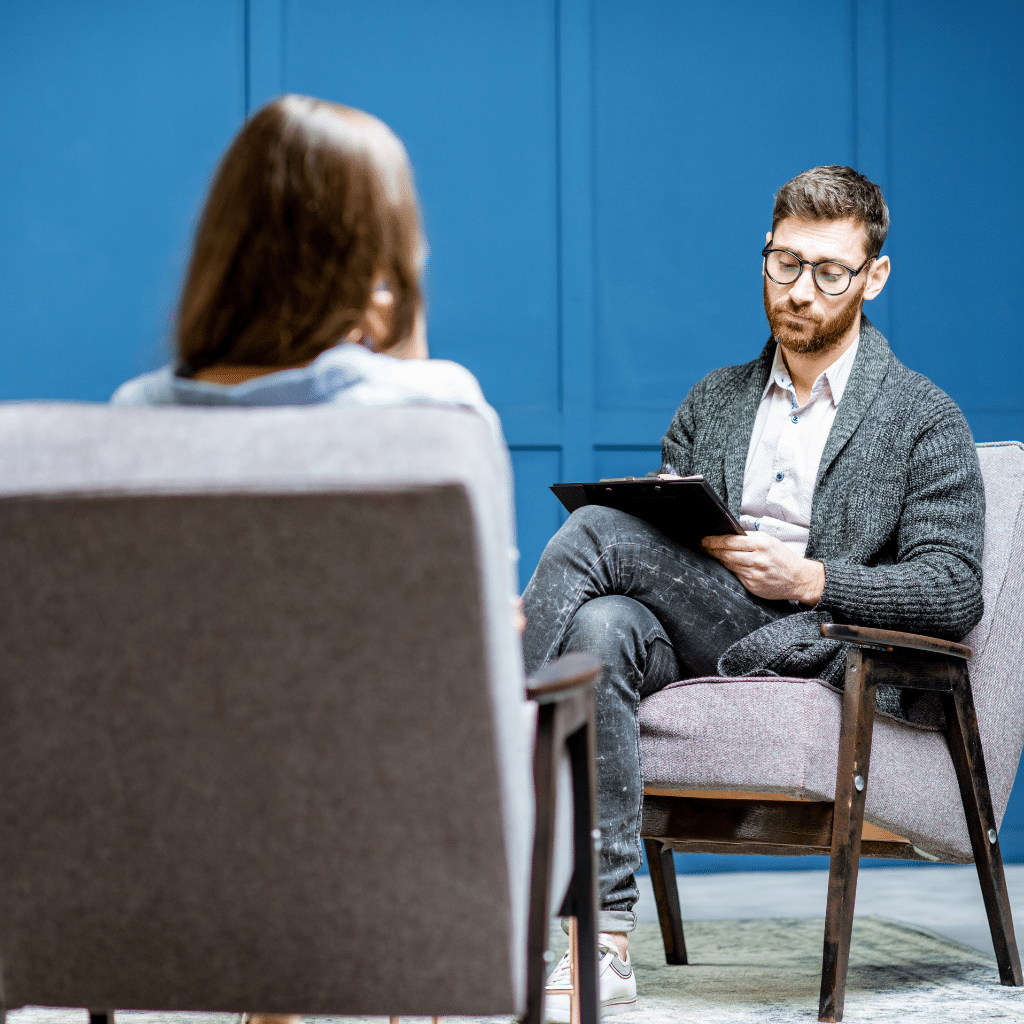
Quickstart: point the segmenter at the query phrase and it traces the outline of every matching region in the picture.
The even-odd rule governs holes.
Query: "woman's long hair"
[[[222,159],[202,212],[178,310],[176,336],[179,360],[187,373],[213,365],[288,366],[309,361],[360,326],[376,283],[383,277],[395,298],[389,334],[375,346],[383,351],[410,335],[421,303],[420,270],[424,254],[417,200],[405,148],[391,130],[377,118],[358,110],[307,97],[287,95],[268,103],[249,119]]]

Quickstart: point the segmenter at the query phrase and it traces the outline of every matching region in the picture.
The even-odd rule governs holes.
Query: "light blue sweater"
[[[427,404],[466,407],[484,418],[493,434],[504,461],[507,486],[506,501],[513,547],[510,553],[513,593],[517,588],[518,552],[515,547],[515,522],[511,462],[498,415],[487,402],[475,377],[465,367],[447,360],[404,360],[372,352],[358,344],[344,343],[326,351],[304,367],[276,371],[235,385],[223,385],[177,376],[170,365],[135,378],[121,385],[110,399],[114,405],[176,405],[245,407],[329,404],[350,408]]]

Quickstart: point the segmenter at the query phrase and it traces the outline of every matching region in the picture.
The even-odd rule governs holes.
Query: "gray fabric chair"
[[[231,410],[13,404],[0,409],[0,559],[6,591],[0,638],[0,996],[4,1009],[26,1004],[79,1007],[332,1014],[520,1014],[527,1003],[527,927],[530,899],[546,946],[552,836],[548,821],[534,839],[534,792],[551,794],[551,771],[534,782],[519,643],[511,624],[508,590],[508,534],[501,461],[485,423],[469,411],[436,408]],[[592,807],[587,807],[587,683],[598,669],[578,663],[537,682],[541,721],[551,726],[536,748],[550,766],[567,736],[577,750],[577,879],[566,904],[593,923]],[[529,1019],[539,1020],[543,949],[534,943]],[[582,998],[596,1021],[596,989],[584,979]]]
[[[645,790],[643,829],[669,963],[687,963],[671,851],[802,855],[827,853],[832,856],[819,1019],[841,1020],[859,855],[977,864],[1003,984],[1021,985],[1022,980],[997,838],[1024,744],[1024,693],[1019,670],[1024,647],[1024,445],[1008,443],[978,445],[987,498],[983,619],[962,646],[884,631],[822,626],[824,633],[850,642],[844,693],[814,679],[767,677],[690,679],[670,686],[641,704],[641,756]],[[875,684],[890,683],[925,691],[906,721],[873,712]]]

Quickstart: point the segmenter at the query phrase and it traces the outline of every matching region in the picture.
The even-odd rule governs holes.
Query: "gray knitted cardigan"
[[[845,645],[821,637],[818,624],[828,620],[922,633],[958,641],[980,620],[985,491],[969,426],[954,401],[927,379],[899,363],[881,334],[863,317],[855,362],[820,462],[813,498],[807,557],[825,563],[826,587],[816,608],[772,622],[728,648],[718,664],[721,675],[768,674],[814,676],[842,684]],[[757,410],[774,360],[775,341],[771,338],[757,361],[716,370],[695,385],[678,410],[662,442],[663,463],[682,475],[702,473],[738,517],[747,453]]]

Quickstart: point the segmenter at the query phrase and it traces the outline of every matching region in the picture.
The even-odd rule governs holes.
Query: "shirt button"
[[[784,477],[784,475],[782,472],[778,472],[775,477],[776,481],[782,481]]]
[[[793,415],[792,418],[792,423],[796,424],[799,422],[799,418],[797,415]]]

